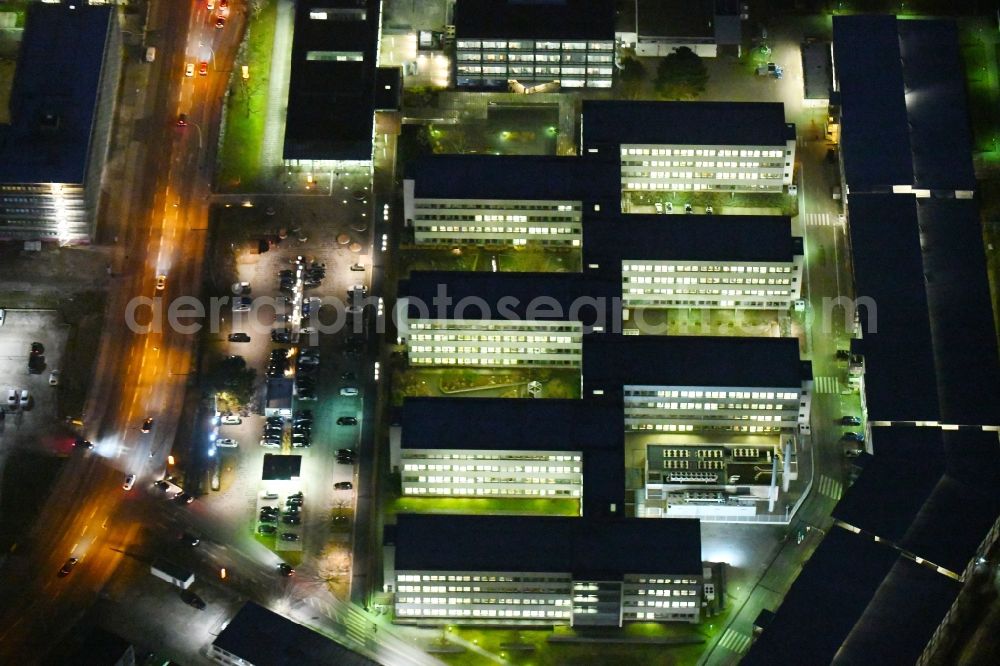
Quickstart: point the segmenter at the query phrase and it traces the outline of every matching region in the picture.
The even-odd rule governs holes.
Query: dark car
[[[288,577],[294,575],[295,571],[289,564],[282,562],[277,567],[279,573],[283,576]]]
[[[845,432],[842,439],[846,441],[860,442],[864,442],[864,437],[861,433],[855,432]]]
[[[74,448],[92,449],[94,448],[92,442],[89,441],[82,438],[77,438],[74,442]]]
[[[842,349],[838,349],[836,353],[836,358],[842,361],[846,361],[850,360],[851,354],[849,350]]]
[[[154,421],[152,417],[147,417],[144,421],[140,430],[144,433],[149,433],[153,426]]]
[[[299,534],[289,532],[285,532],[280,535],[281,540],[286,541],[293,542],[299,540]]]
[[[192,547],[198,546],[200,543],[200,539],[193,535],[185,532],[181,535],[179,539],[181,543],[187,546]]]
[[[334,484],[334,489],[339,490],[349,490],[353,489],[353,482],[345,481],[343,482],[338,482]]]
[[[170,484],[164,479],[160,479],[155,481],[153,485],[158,489],[166,491],[170,488]]]
[[[63,577],[67,576],[71,572],[78,562],[80,560],[76,557],[69,557],[66,561],[61,568],[58,573],[58,577]]]
[[[206,603],[195,593],[188,590],[182,590],[180,594],[182,600],[187,604],[199,610],[204,610],[206,607]]]
[[[286,499],[286,506],[291,507],[301,507],[304,503],[303,497],[290,497]]]
[[[276,531],[276,527],[272,525],[264,524],[258,526],[257,531],[259,534],[266,535],[274,534]]]
[[[191,504],[194,500],[194,496],[186,492],[180,492],[174,497],[174,501],[180,504]]]
[[[336,453],[339,455],[351,456],[355,456],[355,450],[348,448],[341,448],[343,449],[338,449]]]
[[[39,342],[32,342],[30,348],[30,356],[39,356],[44,354],[45,350],[44,345]]]
[[[250,342],[251,338],[248,334],[240,332],[241,333],[235,333],[229,334],[228,339],[231,342]]]
[[[348,426],[352,426],[357,424],[358,422],[357,418],[352,416],[342,416],[336,420],[337,425]]]
[[[841,424],[847,426],[856,426],[861,425],[861,418],[854,416],[843,416],[841,419]]]

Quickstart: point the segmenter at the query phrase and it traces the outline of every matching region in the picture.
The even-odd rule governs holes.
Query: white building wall
[[[683,261],[624,260],[622,264],[622,290],[624,306],[628,308],[660,308],[693,307],[760,309],[787,309],[800,296],[802,261],[777,262]]]
[[[795,153],[795,141],[789,141],[782,145],[768,146],[749,146],[654,144],[622,144],[620,148],[621,184],[623,191],[704,191],[727,192],[781,192],[784,186],[791,184]]]
[[[457,86],[501,85],[513,80],[523,83],[554,81],[567,88],[611,88],[613,72],[614,41],[556,40],[482,39],[463,37],[456,41],[455,77]]]
[[[623,621],[665,622],[674,621],[698,622],[700,615],[702,588],[702,578],[698,576],[677,577],[673,576],[627,574],[624,579],[623,590]]]
[[[520,246],[532,245],[579,247],[582,239],[582,201],[565,200],[442,199],[413,199],[412,201],[412,213],[407,207],[407,219],[412,220],[415,242],[419,244],[451,245],[458,244],[490,244]]]
[[[482,367],[529,366],[564,367],[579,367],[582,360],[582,323],[572,321],[540,321],[412,319],[399,328],[401,341],[406,344],[410,365],[436,366],[455,365]]]
[[[487,497],[491,496],[527,497],[579,498],[582,494],[582,451],[550,451],[451,449],[402,449],[401,454],[401,487],[404,495],[448,497]]]
[[[722,431],[756,433],[779,433],[782,429],[798,428],[803,387],[767,387],[652,386],[626,385],[624,391],[626,431],[650,430],[668,432]]]

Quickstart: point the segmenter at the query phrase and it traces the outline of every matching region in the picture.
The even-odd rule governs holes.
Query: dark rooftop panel
[[[621,260],[679,260],[702,261],[724,260],[737,261],[789,262],[802,253],[801,244],[792,235],[789,217],[774,216],[719,216],[616,214],[584,216],[583,235],[584,267],[596,262],[602,270],[609,267],[620,268]]]
[[[956,23],[950,19],[898,20],[899,44],[912,152],[915,187],[942,190],[974,190],[976,185],[972,159],[972,140],[965,86],[965,73],[959,50],[959,42]]]
[[[913,183],[914,177],[899,49],[899,40],[896,17],[883,15],[833,16],[834,50],[834,68],[839,84],[842,120],[841,148],[847,185],[852,193],[871,191],[890,191],[893,185],[908,185]]]
[[[495,38],[502,39],[546,39],[615,40],[615,17],[613,0],[457,0],[454,12],[454,21],[457,39]]]
[[[584,345],[583,364],[584,389],[588,394],[594,389],[616,390],[625,385],[734,386],[783,388],[800,386],[803,380],[798,340],[794,338],[753,338],[690,336],[633,336],[605,335],[590,337]]]
[[[701,574],[700,521],[681,519],[648,520],[640,519],[600,520],[585,517],[433,515],[400,514],[394,529],[396,570],[569,572],[579,577],[609,578],[616,579],[627,573]]]
[[[771,146],[784,146],[787,140],[794,140],[794,125],[786,124],[783,104],[758,102],[682,102],[604,101],[584,100],[582,116],[582,133],[584,149],[632,144],[750,145]]]
[[[482,398],[474,400],[463,398],[407,398],[404,402],[402,416],[402,448],[407,449],[466,449],[583,450],[607,448],[622,451],[624,436],[621,407],[606,403],[591,403],[583,400]],[[469,424],[476,424],[471,431]]]
[[[975,200],[938,199],[917,199],[917,213],[922,236],[924,270],[927,276],[927,290],[931,329],[934,346],[942,423],[968,425],[1000,425],[1000,368],[979,211]]]
[[[55,183],[82,184],[84,180],[108,33],[112,23],[114,7],[78,4],[72,9],[65,4],[30,3],[27,8],[26,21],[10,97],[11,125],[0,125],[0,183]]]
[[[898,559],[898,552],[863,536],[833,527],[804,566],[777,611],[774,618],[741,661],[742,666],[772,666],[776,664],[829,664],[875,595],[883,581]]]
[[[614,200],[617,205],[620,198],[619,166],[617,162],[566,157],[541,156],[443,155],[421,157],[407,165],[407,178],[414,180],[414,194],[417,198],[483,199],[504,200]]]
[[[956,598],[960,587],[960,583],[910,559],[900,556],[840,648],[834,663],[843,664],[915,664],[929,640]],[[844,568],[849,571],[852,563],[844,562]]]
[[[377,663],[336,643],[322,635],[252,602],[247,602],[216,638],[213,644],[258,666],[315,666],[335,664],[339,666],[373,666]]]
[[[695,38],[704,40],[715,37],[713,22],[714,16],[714,0],[637,0],[638,24],[638,34],[647,37]]]
[[[916,212],[915,198],[909,195],[875,194],[851,194],[850,199],[850,235],[857,297],[871,299],[876,308],[859,307],[863,337],[851,346],[865,355],[865,388],[870,418],[879,421],[938,421],[940,417],[935,366]]]

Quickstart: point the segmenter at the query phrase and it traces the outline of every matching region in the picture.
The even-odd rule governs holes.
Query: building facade
[[[583,106],[583,154],[615,156],[620,163],[621,192],[650,193],[676,191],[734,192],[780,192],[792,182],[796,140],[794,124],[785,123],[783,104],[775,103],[586,101]]]
[[[455,63],[455,82],[458,87],[481,87],[506,88],[510,86],[519,91],[541,84],[553,83],[566,88],[611,88],[614,68],[615,34],[613,3],[603,0],[594,1],[570,0],[558,3],[527,3],[504,0],[458,0],[455,9],[456,50]]]
[[[741,262],[671,261],[622,261],[622,282],[623,304],[629,308],[691,308],[788,309],[799,298],[801,286],[802,256],[797,261],[763,264]]]
[[[441,366],[452,365],[486,367],[529,366],[544,367],[579,367],[582,356],[583,327],[581,322],[532,320],[523,321],[407,318],[398,333],[405,342],[409,363],[418,366]],[[401,310],[408,307],[409,299],[399,299]]]
[[[61,245],[91,242],[95,230],[121,69],[122,42],[115,9],[110,6],[77,6],[36,4],[29,6],[11,94],[9,123],[0,122],[0,239],[58,241]]]
[[[788,429],[797,429],[801,422],[808,423],[808,412],[802,405],[806,392],[803,386],[772,387],[694,386],[659,386],[626,384],[624,388],[626,429],[636,431],[648,430],[673,433],[719,431],[745,433],[776,434]]]
[[[401,489],[404,495],[427,496],[581,498],[583,485],[582,451],[481,450],[477,449],[449,450],[405,449],[402,454]]]

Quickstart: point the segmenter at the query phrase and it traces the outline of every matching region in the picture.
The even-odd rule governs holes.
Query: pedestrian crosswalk
[[[825,475],[820,475],[819,479],[818,488],[819,493],[835,500],[839,500],[843,491],[843,484],[835,479]]]
[[[751,636],[729,628],[723,635],[718,644],[733,652],[741,654],[747,651],[751,641]]]
[[[806,227],[807,226],[835,226],[838,222],[838,218],[834,214],[828,213],[804,213]]]
[[[837,377],[825,376],[821,376],[814,379],[814,393],[818,394],[823,393],[830,394],[839,392],[839,383]]]

